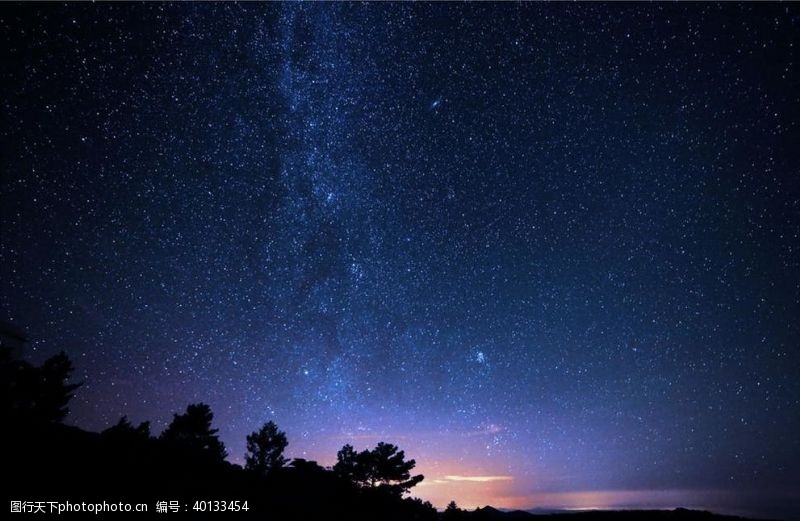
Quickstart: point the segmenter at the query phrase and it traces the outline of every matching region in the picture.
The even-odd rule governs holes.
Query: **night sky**
[[[190,402],[208,402],[233,462],[243,461],[245,435],[272,419],[289,435],[288,455],[331,464],[345,442],[361,450],[382,440],[399,444],[427,478],[413,493],[441,506],[554,507],[687,506],[758,515],[800,517],[800,87],[797,60],[799,13],[797,5],[631,4],[506,4],[244,4],[4,5],[0,8],[1,150],[0,193],[0,318],[28,331],[27,359],[37,362],[63,349],[71,356],[82,386],[67,421],[90,430],[104,429],[125,413],[134,421],[152,420],[156,434]]]

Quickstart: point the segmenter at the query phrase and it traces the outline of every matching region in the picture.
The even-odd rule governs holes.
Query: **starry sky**
[[[694,506],[739,513],[800,518],[800,235],[798,7],[774,4],[151,4],[3,5],[0,9],[1,158],[0,183],[0,319],[22,326],[31,337],[26,357],[37,362],[63,349],[73,358],[82,386],[67,422],[98,431],[126,414],[134,421],[152,420],[155,433],[190,402],[208,402],[233,462],[242,462],[245,435],[272,419],[289,435],[288,455],[331,464],[345,442],[363,449],[383,440],[399,444],[427,478],[414,492],[440,507],[453,498],[462,506],[545,507]]]

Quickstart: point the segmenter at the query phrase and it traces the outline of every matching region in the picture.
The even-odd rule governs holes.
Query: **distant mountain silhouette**
[[[542,521],[742,521],[746,518],[716,514],[710,512],[680,508],[669,510],[603,510],[581,511],[553,511],[549,513],[525,511],[521,510],[505,511],[499,510],[490,506],[486,506],[472,511],[459,510],[455,516],[451,514],[446,517],[450,519],[477,521],[514,521],[519,520]]]
[[[514,521],[518,520],[541,521],[743,521],[748,518],[732,516],[727,516],[701,510],[691,510],[684,508],[678,508],[671,510],[590,510],[586,511],[562,510],[551,509],[547,511],[537,510],[530,511],[520,510],[502,510],[489,506],[484,506],[471,511],[467,510],[459,510],[455,513],[446,511],[441,515],[447,520],[482,521]]]

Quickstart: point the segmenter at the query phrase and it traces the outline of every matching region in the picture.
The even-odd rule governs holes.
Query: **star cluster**
[[[362,448],[384,439],[402,446],[428,478],[416,493],[442,506],[452,498],[464,505],[572,507],[682,504],[759,514],[800,515],[800,354],[800,189],[798,143],[797,9],[793,5],[639,4],[151,4],[5,5],[0,10],[2,66],[2,177],[0,195],[0,318],[25,327],[32,338],[27,356],[37,361],[64,348],[85,384],[71,406],[70,423],[101,430],[123,414],[161,427],[190,401],[209,402],[233,460],[241,462],[245,435],[272,419],[289,434],[289,454],[330,464],[344,442]]]

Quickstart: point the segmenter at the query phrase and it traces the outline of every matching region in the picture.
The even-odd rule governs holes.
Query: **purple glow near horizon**
[[[364,449],[382,440],[399,444],[427,477],[414,493],[441,506],[451,498],[465,506],[576,508],[700,506],[747,514],[800,517],[800,353],[800,199],[798,137],[797,6],[790,4],[151,4],[2,5],[3,172],[0,184],[0,317],[24,328],[32,337],[27,356],[35,362],[64,348],[84,382],[67,421],[89,429],[103,429],[125,414],[135,421],[152,420],[156,433],[189,402],[208,402],[233,461],[241,461],[246,434],[273,419],[289,436],[288,455],[330,463],[345,442]]]

